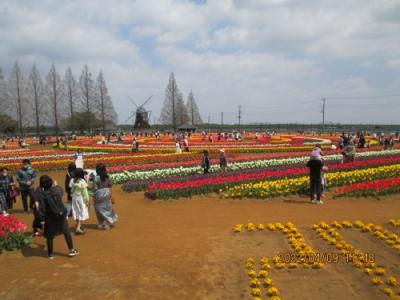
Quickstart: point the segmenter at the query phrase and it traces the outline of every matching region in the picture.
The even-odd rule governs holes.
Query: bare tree
[[[177,122],[178,126],[180,126],[188,123],[189,121],[189,117],[187,109],[184,103],[182,93],[180,92],[179,91],[176,106],[176,110]]]
[[[99,104],[99,112],[101,123],[103,133],[105,132],[107,124],[116,124],[117,118],[111,98],[108,93],[108,91],[102,71],[100,71],[97,77],[96,94]]]
[[[190,91],[187,102],[186,106],[189,116],[190,121],[192,125],[196,125],[204,123],[203,122],[199,112],[199,110],[192,91]]]
[[[94,84],[91,73],[90,73],[87,65],[85,65],[82,70],[82,72],[79,81],[80,93],[81,93],[80,97],[83,108],[87,115],[88,128],[89,132],[92,130],[92,116],[96,109],[96,104]]]
[[[8,110],[8,102],[7,91],[7,85],[1,66],[0,68],[0,114],[6,114]]]
[[[76,108],[76,102],[78,94],[77,85],[75,78],[74,78],[70,67],[68,67],[65,73],[64,83],[65,89],[66,99],[68,104],[69,122],[71,124],[68,124],[73,133],[74,131],[75,133],[75,123],[74,116]]]
[[[164,103],[159,120],[161,124],[170,125],[172,126],[174,131],[181,125],[188,121],[188,117],[186,108],[183,102],[182,95],[177,85],[173,71],[169,78],[169,82],[166,88],[165,94],[165,98]]]
[[[36,134],[39,135],[40,131],[41,119],[43,112],[43,83],[41,79],[40,75],[35,65],[34,64],[29,75],[29,78],[27,86],[27,95],[29,100],[30,108],[32,108],[34,112],[34,122],[36,130]]]
[[[25,112],[26,108],[25,87],[25,81],[22,73],[17,61],[16,61],[13,68],[9,81],[7,94],[9,98],[14,105],[15,109],[15,114],[11,115],[17,120],[17,125],[19,133],[22,135],[24,134],[24,125],[23,116]]]
[[[58,136],[62,117],[64,112],[64,99],[63,95],[64,91],[62,82],[60,77],[53,63],[46,78],[46,89],[49,106],[49,109],[51,122],[54,127],[56,136]]]

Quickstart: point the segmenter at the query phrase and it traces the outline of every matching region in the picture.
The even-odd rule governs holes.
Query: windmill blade
[[[135,116],[135,112],[132,112],[131,116],[124,122],[127,122],[129,121]]]
[[[143,107],[149,100],[150,102],[150,99],[154,96],[152,95],[140,106]]]
[[[137,107],[139,107],[131,98],[129,95],[128,98],[132,104],[133,104]]]

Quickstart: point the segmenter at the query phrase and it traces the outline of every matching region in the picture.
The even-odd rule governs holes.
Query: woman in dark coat
[[[41,214],[44,220],[44,235],[47,239],[48,255],[48,259],[53,259],[53,240],[56,235],[63,234],[69,249],[69,256],[72,257],[77,255],[78,251],[73,248],[72,238],[69,231],[66,216],[67,212],[62,201],[63,191],[53,180],[47,175],[40,176],[40,186],[39,205]]]
[[[204,175],[205,174],[209,173],[210,163],[209,154],[207,150],[204,150],[203,152],[203,156],[201,165],[204,171]]]

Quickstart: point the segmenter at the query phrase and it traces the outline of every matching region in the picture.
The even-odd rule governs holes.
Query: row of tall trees
[[[168,125],[172,126],[175,132],[179,126],[189,124],[194,125],[198,125],[203,123],[202,119],[200,115],[199,110],[192,91],[190,91],[186,105],[184,103],[182,94],[179,89],[173,72],[170,75],[168,84],[166,88],[165,94],[165,98],[164,103],[159,120],[161,124]]]
[[[83,67],[79,80],[76,81],[70,67],[66,68],[64,79],[60,76],[53,63],[44,81],[44,83],[36,66],[34,64],[26,80],[17,61],[7,79],[0,68],[0,115],[16,122],[17,129],[20,134],[24,134],[26,127],[34,127],[38,136],[43,128],[53,128],[57,136],[63,128],[73,132],[86,130],[90,131],[94,128],[101,128],[104,132],[107,128],[116,126],[117,117],[102,71],[99,72],[95,82],[87,65]]]

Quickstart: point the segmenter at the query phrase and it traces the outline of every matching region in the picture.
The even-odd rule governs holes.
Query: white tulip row
[[[119,173],[111,174],[112,181],[115,183],[123,183],[132,180],[158,179],[179,176],[186,176],[196,174],[201,174],[204,170],[199,166],[192,167],[183,167],[159,169],[148,171],[138,171],[132,172],[126,171]],[[264,168],[275,166],[281,166],[305,163],[309,160],[309,156],[303,156],[299,157],[278,159],[266,159],[232,163],[228,165],[227,169],[232,171],[249,169]],[[394,149],[396,150],[376,151],[372,151],[356,153],[356,157],[363,157],[386,156],[396,155],[400,154],[400,150]],[[324,161],[337,161],[342,158],[342,154],[337,154],[324,156]],[[219,165],[212,165],[209,172],[215,172],[220,170]]]

